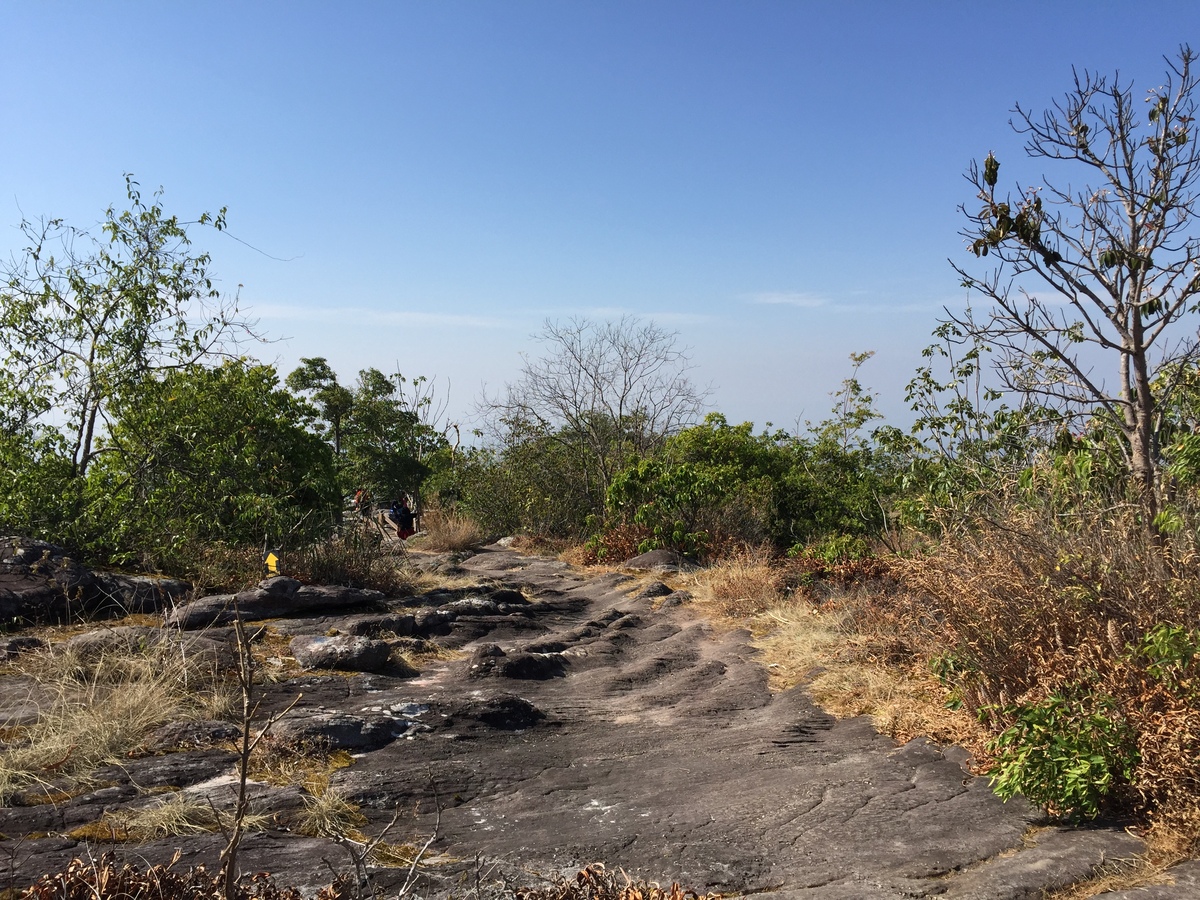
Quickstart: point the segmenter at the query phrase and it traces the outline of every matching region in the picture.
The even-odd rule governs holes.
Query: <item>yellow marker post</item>
[[[280,575],[279,565],[280,561],[274,552],[268,552],[264,558],[264,562],[266,570],[269,575]]]

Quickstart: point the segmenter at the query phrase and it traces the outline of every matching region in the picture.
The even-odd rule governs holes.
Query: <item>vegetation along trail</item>
[[[1041,813],[1021,798],[1005,804],[961,766],[966,754],[917,740],[902,746],[875,732],[866,718],[837,720],[815,707],[801,687],[773,695],[745,631],[719,629],[697,614],[688,596],[638,572],[584,577],[562,562],[491,548],[452,563],[471,587],[406,599],[418,632],[459,653],[412,673],[294,674],[269,686],[265,712],[303,698],[274,728],[279,742],[317,735],[334,746],[355,751],[353,764],[334,769],[320,791],[253,778],[252,797],[274,823],[244,841],[244,866],[270,868],[281,884],[314,885],[330,880],[317,858],[344,868],[346,854],[325,835],[303,836],[283,824],[305,790],[358,807],[360,833],[379,834],[397,810],[418,810],[393,826],[387,840],[413,847],[433,838],[422,861],[424,875],[449,887],[468,870],[527,882],[534,873],[561,873],[598,861],[651,878],[704,890],[818,898],[1025,897],[1084,878],[1102,861],[1136,854],[1140,843],[1121,830],[1043,828]],[[52,806],[14,804],[6,812],[5,833],[57,830],[28,817],[55,818],[68,837],[33,835],[13,855],[18,884],[87,851],[88,828],[68,825],[102,814],[109,823],[120,821],[121,811],[160,803],[154,777],[227,805],[232,753],[178,746],[115,768],[101,787]],[[292,639],[366,631],[388,618],[313,607],[303,616],[271,618],[268,632]],[[128,858],[165,862],[182,846],[185,862],[200,862],[223,841],[197,827],[191,834],[117,844]],[[371,866],[379,886],[405,873]],[[175,616],[186,629],[204,619]],[[220,640],[220,628],[197,632]]]

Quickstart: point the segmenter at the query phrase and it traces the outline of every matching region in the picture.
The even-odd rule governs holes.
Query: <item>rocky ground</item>
[[[1025,898],[1085,878],[1102,863],[1136,855],[1140,842],[1117,826],[1072,829],[1049,826],[1027,803],[1002,803],[964,769],[964,753],[918,741],[901,746],[875,732],[866,719],[835,720],[813,705],[801,688],[772,695],[746,633],[721,631],[696,613],[688,598],[644,573],[584,577],[561,563],[491,548],[463,559],[429,558],[424,564],[470,576],[473,586],[402,599],[336,589],[304,588],[285,578],[238,597],[244,614],[284,652],[314,669],[297,671],[289,658],[265,693],[263,714],[281,711],[303,694],[272,730],[281,741],[316,742],[353,753],[353,764],[331,772],[330,785],[367,814],[366,834],[378,834],[400,812],[387,841],[427,847],[416,892],[426,896],[576,870],[593,861],[698,890],[804,898]],[[191,792],[218,806],[230,806],[236,729],[223,721],[163,728],[140,754],[96,774],[93,787],[77,795],[26,799],[0,812],[0,883],[20,887],[78,855],[99,854],[107,846],[81,839],[79,829],[127,807],[160,803],[165,792]],[[253,785],[254,805],[273,816],[273,827],[245,839],[243,869],[270,871],[281,881],[314,890],[354,866],[346,846],[287,830],[305,801],[300,786]],[[226,596],[177,607],[169,630],[107,628],[79,640],[146,643],[165,633],[195,635],[196,647],[219,656],[231,651]],[[163,863],[182,850],[179,865],[216,862],[223,837],[197,834],[113,845],[126,858]],[[0,717],[15,725],[35,714],[39,697],[27,680],[9,675],[0,680]],[[1200,864],[1177,868],[1173,884],[1108,895],[1111,899],[1200,897]],[[379,650],[381,645],[444,650],[415,676]],[[408,870],[373,866],[372,883],[393,896]]]

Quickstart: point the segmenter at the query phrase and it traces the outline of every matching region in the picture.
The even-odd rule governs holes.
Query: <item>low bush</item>
[[[346,526],[340,534],[323,541],[313,543],[290,552],[284,552],[284,569],[286,573],[308,584],[337,585],[378,590],[390,595],[410,593],[411,582],[402,565],[378,528],[368,522],[355,522]]]
[[[1198,824],[1195,797],[1200,795],[1200,692],[1196,649],[1200,646],[1200,551],[1195,534],[1179,532],[1164,545],[1129,510],[1111,506],[1064,517],[1051,509],[1012,505],[968,529],[944,536],[935,552],[896,563],[908,583],[926,598],[920,617],[938,623],[942,632],[922,648],[957,701],[996,733],[994,782],[1003,795],[1021,792],[1061,814],[1088,817],[1112,808],[1152,815],[1157,821]]]

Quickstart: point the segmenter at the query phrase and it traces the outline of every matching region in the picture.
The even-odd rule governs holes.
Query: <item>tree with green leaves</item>
[[[307,395],[316,406],[319,413],[319,421],[314,429],[318,434],[331,440],[336,460],[340,462],[343,453],[342,438],[346,423],[354,404],[354,396],[351,390],[339,384],[337,376],[324,357],[311,358],[301,358],[301,365],[287,376],[285,385],[294,392]]]
[[[247,546],[298,544],[328,532],[340,510],[340,495],[330,447],[306,427],[314,411],[279,386],[277,374],[272,366],[236,359],[215,367],[194,365],[156,373],[125,389],[111,409],[113,420],[86,480],[86,500],[97,551],[114,560],[135,559],[148,566],[186,567],[188,555],[207,541]]]
[[[21,229],[29,244],[0,274],[0,356],[8,373],[1,385],[0,405],[8,427],[45,429],[48,413],[60,424],[73,475],[83,477],[101,450],[98,441],[109,419],[110,407],[129,389],[156,373],[189,365],[229,351],[241,339],[252,337],[251,325],[240,313],[237,298],[225,298],[214,285],[209,254],[192,250],[189,231],[198,226],[225,229],[225,208],[214,215],[204,213],[190,223],[164,211],[159,190],[148,203],[143,199],[137,181],[125,176],[130,208],[121,212],[108,208],[98,236],[70,226],[60,219],[22,222]]]
[[[977,319],[969,313],[951,317],[959,331],[994,348],[1005,387],[1021,393],[1043,410],[1054,409],[1062,420],[1100,418],[1118,433],[1127,469],[1152,523],[1159,510],[1163,456],[1160,407],[1173,388],[1167,382],[1154,389],[1158,372],[1186,371],[1200,350],[1195,338],[1200,292],[1200,235],[1195,218],[1200,177],[1200,143],[1195,140],[1197,81],[1195,54],[1185,45],[1168,67],[1164,83],[1151,89],[1141,105],[1128,81],[1077,72],[1073,89],[1041,115],[1017,105],[1013,125],[1031,158],[1053,162],[1061,177],[1043,177],[1041,185],[1014,185],[1013,191],[1000,191],[1000,162],[992,153],[967,173],[982,205],[964,209],[968,250],[996,265],[983,275],[953,264],[965,286],[985,298],[990,308],[985,318]]]
[[[377,500],[395,499],[404,494],[419,498],[423,482],[451,446],[445,434],[455,426],[438,427],[446,404],[437,400],[434,383],[422,375],[410,379],[399,372],[389,375],[373,367],[361,371],[353,388],[343,387],[325,358],[301,358],[302,365],[288,375],[286,385],[315,404],[317,415],[313,423],[314,432],[331,443],[338,466],[343,494],[367,488]]]

